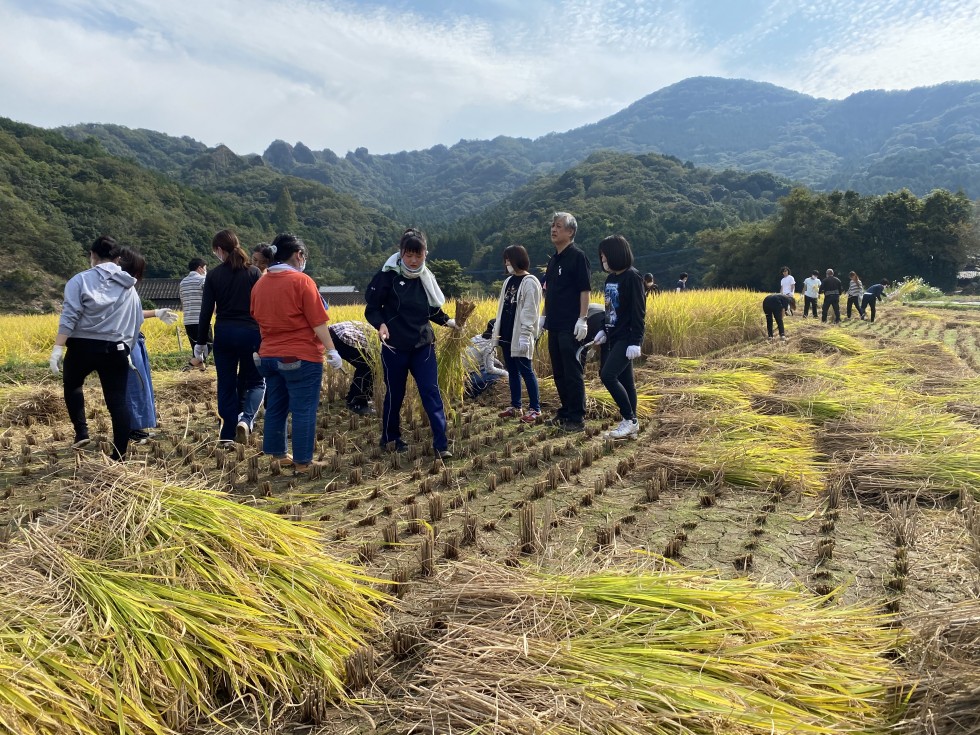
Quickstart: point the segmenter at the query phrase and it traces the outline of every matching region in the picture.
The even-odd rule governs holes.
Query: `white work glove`
[[[208,350],[207,345],[196,344],[193,349],[193,354],[195,358],[201,360],[202,362],[206,361],[208,354]]]
[[[64,350],[64,346],[60,345],[54,345],[49,360],[49,365],[53,374],[60,374],[60,367]]]
[[[604,330],[599,330],[596,334],[593,339],[593,344],[597,345],[601,345],[607,342],[607,337]]]
[[[155,316],[161,320],[165,325],[173,325],[178,319],[177,313],[168,308],[159,308],[154,311]]]
[[[639,358],[641,355],[641,347],[637,345],[629,345],[626,350],[626,355],[627,359],[632,360]]]
[[[531,346],[530,338],[526,336],[520,336],[518,341],[518,345],[519,349],[523,352],[528,350]]]
[[[445,323],[445,327],[452,329],[456,329],[457,325],[455,319],[451,318]]]
[[[333,369],[340,369],[342,365],[342,360],[339,352],[335,349],[326,350],[326,362],[329,367]]]
[[[542,315],[542,316],[539,317],[539,324],[538,322],[539,331],[543,331],[546,330],[546,317]]]
[[[573,333],[576,340],[581,342],[587,336],[588,328],[587,320],[581,317],[575,322]]]

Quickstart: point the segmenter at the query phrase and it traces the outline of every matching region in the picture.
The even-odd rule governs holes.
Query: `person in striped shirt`
[[[207,271],[206,261],[201,258],[194,258],[188,264],[189,274],[179,283],[179,295],[184,318],[184,326],[192,348],[198,342],[199,320],[204,284]],[[192,357],[185,368],[198,367],[203,367],[203,361]],[[208,354],[210,354],[213,344],[211,329],[209,325],[206,341]]]
[[[370,327],[367,323],[358,321],[345,321],[327,325],[335,345],[342,359],[354,368],[354,374],[346,398],[346,405],[351,412],[361,415],[373,415],[377,412],[371,405],[374,392],[374,378],[371,366],[364,354],[368,348],[367,331]]]

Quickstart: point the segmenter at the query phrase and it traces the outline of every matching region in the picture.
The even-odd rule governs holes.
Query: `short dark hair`
[[[275,258],[275,253],[272,249],[269,243],[260,243],[251,250],[253,255],[257,253],[271,263]]]
[[[682,272],[679,277],[680,279],[684,279],[688,278],[688,273],[686,272]]]
[[[121,269],[134,277],[138,281],[142,280],[145,272],[146,262],[144,257],[137,251],[128,247],[123,247],[119,250],[118,259],[118,263]]]
[[[206,266],[206,261],[202,258],[194,258],[189,261],[188,266],[188,271],[194,271],[203,266]]]
[[[305,243],[294,235],[290,233],[280,233],[274,239],[267,249],[272,253],[271,262],[280,263],[284,262],[298,252],[302,252],[306,256],[307,250]]]
[[[629,243],[623,235],[613,235],[605,238],[601,241],[598,248],[600,255],[605,255],[610,269],[614,271],[620,271],[628,269],[632,267],[634,260],[633,254]]]
[[[399,246],[399,252],[425,253],[427,249],[427,239],[425,233],[420,229],[413,227],[408,227],[403,233],[400,239]]]
[[[818,270],[813,270],[811,273],[811,275],[815,277],[819,277],[820,274]]]
[[[110,236],[102,235],[95,240],[90,249],[94,253],[102,260],[112,260],[119,256],[119,247],[117,242]]]
[[[881,281],[881,285],[886,286],[892,285],[891,284],[890,279],[884,278]]]
[[[791,274],[791,269],[787,266],[783,266],[781,270],[781,272],[783,272],[787,274],[787,275]]]
[[[515,269],[527,271],[530,266],[529,256],[525,247],[519,244],[507,246],[503,252],[503,259],[508,261]]]
[[[654,281],[655,279],[653,274],[651,273],[646,273],[644,276],[644,280]]]

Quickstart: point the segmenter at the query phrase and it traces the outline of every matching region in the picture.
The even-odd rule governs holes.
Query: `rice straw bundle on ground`
[[[809,352],[837,352],[842,354],[853,355],[865,352],[869,349],[864,342],[838,329],[829,329],[816,333],[812,332],[800,338],[800,349]]]
[[[322,701],[343,696],[344,661],[381,625],[378,604],[385,599],[360,572],[327,556],[316,530],[232,501],[206,488],[182,486],[126,467],[82,463],[74,482],[75,497],[70,506],[16,536],[3,558],[8,577],[40,569],[52,582],[62,615],[39,633],[57,641],[76,640],[86,653],[69,675],[93,668],[99,675],[90,681],[107,695],[81,692],[72,704],[90,715],[118,719],[118,732],[148,732],[143,720],[178,725],[188,719],[216,717],[224,705],[249,698],[257,712],[268,712],[278,705],[299,705],[312,695]],[[24,658],[25,651],[5,647],[4,655]],[[20,712],[19,700],[4,703]]]
[[[900,724],[899,731],[911,735],[922,733],[933,735],[959,735],[980,733],[980,601],[972,600],[953,607],[942,607],[908,623],[916,634],[911,640],[921,642],[921,646],[908,654],[914,667],[917,661],[921,682],[914,692],[905,721]]]
[[[0,426],[25,426],[35,423],[49,425],[68,418],[62,391],[59,386],[52,385],[28,385],[5,388],[0,391]]]
[[[886,451],[878,449],[872,454],[861,454],[853,458],[842,471],[857,498],[862,502],[885,508],[887,495],[902,496],[908,500],[931,506],[955,501],[967,493],[980,500],[980,453],[957,451],[938,453],[927,453],[915,451]]]
[[[764,586],[742,579],[725,581],[696,572],[634,570],[568,577],[529,573],[527,569],[472,567],[434,593],[431,608],[444,625],[420,656],[416,676],[405,689],[406,697],[389,700],[388,709],[409,732],[492,732],[499,735],[534,733],[644,735],[719,733],[884,733],[897,711],[893,689],[899,684],[898,673],[885,655],[898,642],[881,618],[864,609],[830,605],[805,593]]]
[[[186,372],[161,371],[158,376],[155,372],[153,378],[153,385],[156,402],[161,406],[185,406],[200,402],[212,397],[215,393],[216,376],[212,369],[194,370]]]

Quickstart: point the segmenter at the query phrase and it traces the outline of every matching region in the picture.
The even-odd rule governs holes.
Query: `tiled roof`
[[[173,279],[145,278],[135,285],[137,292],[142,300],[147,301],[155,301],[163,299],[173,300],[174,299],[179,299],[179,287],[180,279]]]

